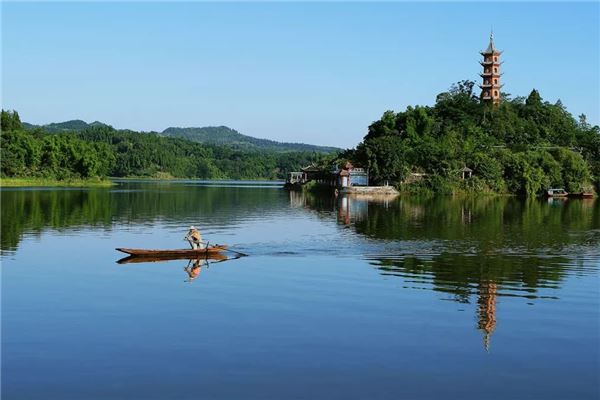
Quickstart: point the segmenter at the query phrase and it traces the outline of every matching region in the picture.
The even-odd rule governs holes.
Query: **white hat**
[[[191,230],[195,230],[196,228],[194,226],[190,226],[189,230],[190,229]]]

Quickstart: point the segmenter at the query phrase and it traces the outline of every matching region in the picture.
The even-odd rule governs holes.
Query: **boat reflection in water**
[[[117,261],[118,264],[143,263],[148,263],[163,262],[177,260],[193,260],[198,259],[203,260],[224,261],[230,259],[232,259],[223,254],[219,253],[209,253],[200,257],[191,257],[188,255],[173,256],[155,257],[142,257],[134,255],[122,258]],[[238,256],[233,258],[239,258]]]
[[[545,200],[527,200],[515,198],[483,197],[476,198],[452,197],[423,198],[403,196],[392,198],[375,198],[348,196],[325,199],[308,194],[294,194],[290,199],[292,205],[301,206],[324,217],[333,218],[344,228],[349,228],[359,237],[369,238],[363,257],[384,276],[400,278],[403,289],[425,289],[440,293],[440,299],[473,305],[476,319],[475,328],[482,332],[484,349],[489,350],[492,335],[497,327],[497,306],[502,307],[502,302],[522,300],[523,305],[533,305],[537,302],[558,301],[566,280],[574,274],[580,275],[595,274],[597,270],[596,262],[600,245],[600,202],[596,200],[577,200],[561,201],[559,208]]]
[[[183,260],[187,259],[188,261],[187,265],[183,268],[188,277],[185,282],[191,282],[198,278],[203,268],[209,269],[210,265],[226,261],[240,258],[241,256],[231,257],[218,253],[210,253],[205,256],[197,258],[191,258],[184,256],[156,257],[148,257],[128,256],[117,261],[118,264],[131,264],[167,262],[177,260]]]

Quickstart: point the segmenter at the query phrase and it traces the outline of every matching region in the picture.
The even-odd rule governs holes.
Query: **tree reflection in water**
[[[0,218],[1,229],[0,248],[3,252],[16,250],[23,235],[28,234],[37,235],[48,229],[61,230],[82,227],[92,227],[111,230],[115,224],[147,224],[157,220],[166,221],[180,221],[185,228],[195,222],[192,218],[199,215],[210,216],[215,224],[232,225],[241,219],[272,212],[285,205],[282,201],[283,194],[281,190],[257,187],[250,190],[240,187],[225,187],[163,182],[158,183],[124,182],[113,188],[86,189],[60,188],[27,190],[27,188],[5,189],[0,190],[1,213]]]
[[[406,288],[426,289],[449,294],[456,302],[471,303],[475,297],[477,306],[477,327],[483,334],[484,348],[489,349],[491,336],[497,325],[496,311],[497,299],[503,296],[521,297],[533,301],[540,299],[557,299],[555,293],[567,275],[574,272],[579,274],[596,273],[600,240],[600,200],[568,200],[560,203],[510,197],[459,198],[455,197],[419,198],[412,197],[376,198],[341,196],[336,199],[319,197],[309,194],[290,194],[293,204],[299,204],[324,216],[334,216],[339,224],[352,229],[359,235],[378,240],[386,248],[377,254],[364,257],[384,275],[402,278]]]
[[[477,304],[477,325],[484,333],[486,344],[496,326],[496,305],[502,297],[512,296],[534,301],[557,298],[558,291],[569,274],[597,274],[600,257],[600,200],[541,201],[502,197],[459,198],[453,197],[420,198],[403,196],[373,198],[306,194],[270,188],[200,187],[193,184],[151,183],[124,183],[114,188],[88,190],[68,189],[0,190],[2,206],[0,248],[3,252],[16,250],[23,235],[37,235],[49,229],[58,230],[89,228],[108,231],[117,226],[163,223],[187,227],[201,215],[217,227],[234,226],[241,222],[269,221],[274,214],[286,221],[292,204],[300,215],[306,211],[328,221],[335,221],[351,235],[339,235],[358,242],[352,244],[352,250],[357,251],[383,275],[398,277],[406,287],[424,288],[449,295],[453,301]],[[289,242],[275,242],[284,250],[289,250]]]

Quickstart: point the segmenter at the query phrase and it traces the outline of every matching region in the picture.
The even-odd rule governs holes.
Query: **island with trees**
[[[462,81],[455,84],[446,92],[439,94],[433,106],[410,106],[400,112],[386,111],[381,118],[370,125],[364,139],[356,148],[345,151],[332,162],[341,163],[346,160],[368,169],[371,183],[377,185],[388,183],[397,186],[401,192],[450,194],[455,193],[490,193],[528,195],[540,195],[550,188],[559,187],[573,193],[598,190],[600,183],[600,130],[598,126],[591,126],[582,114],[577,120],[570,114],[560,100],[553,104],[543,100],[536,89],[526,97],[513,97],[504,93],[499,105],[486,104],[474,92],[475,82]],[[466,170],[470,172],[467,180],[462,173]]]

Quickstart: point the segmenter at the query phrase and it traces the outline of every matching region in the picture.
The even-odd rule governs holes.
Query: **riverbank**
[[[212,179],[193,177],[184,177],[162,176],[152,175],[154,176],[136,176],[116,177],[112,176],[107,179],[115,181],[146,181],[167,182],[171,181],[176,182],[188,181],[209,182],[272,182],[272,183],[284,185],[285,181],[284,179],[269,179],[265,178],[245,179],[236,179],[216,178]]]
[[[43,178],[0,178],[0,187],[109,187],[115,185],[111,180],[95,178],[89,179],[72,179],[62,180]]]

